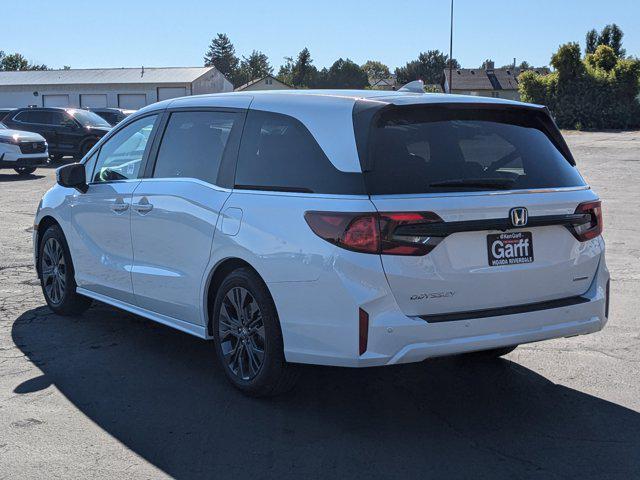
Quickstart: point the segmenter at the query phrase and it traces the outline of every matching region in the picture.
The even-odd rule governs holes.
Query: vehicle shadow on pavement
[[[508,360],[480,363],[466,362],[453,358],[428,361],[421,364],[359,370],[307,366],[295,392],[275,399],[250,399],[237,392],[227,382],[220,367],[215,363],[211,344],[98,303],[80,318],[62,318],[41,307],[25,312],[14,322],[12,334],[14,342],[44,374],[14,387],[17,394],[28,394],[54,385],[86,416],[138,455],[175,478],[516,478],[633,478],[640,473],[640,413],[551,382],[532,371]]]
[[[13,172],[11,173],[0,173],[0,182],[7,182],[22,181],[35,180],[40,179],[44,177],[44,175],[40,175],[36,173],[27,175],[19,175]]]

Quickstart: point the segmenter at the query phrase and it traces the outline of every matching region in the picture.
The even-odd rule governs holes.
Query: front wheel
[[[29,175],[35,172],[36,168],[32,167],[16,167],[14,169],[18,175],[23,176]]]
[[[271,396],[286,392],[295,386],[298,376],[298,368],[284,361],[283,342],[275,306],[266,286],[254,272],[247,268],[241,268],[229,274],[222,283],[217,293],[212,311],[214,342],[217,355],[227,377],[233,385],[245,393],[254,396]]]
[[[66,240],[62,231],[58,225],[51,225],[44,233],[40,243],[38,259],[42,290],[48,306],[56,313],[62,315],[76,315],[82,313],[91,306],[92,300],[77,293],[72,261]]]

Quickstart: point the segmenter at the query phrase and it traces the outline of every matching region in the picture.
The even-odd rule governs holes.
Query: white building
[[[185,67],[151,68],[81,69],[36,71],[0,72],[0,107],[25,107],[31,105],[53,107],[116,107],[128,109],[138,109],[146,105],[159,101],[180,96],[233,91],[233,85],[214,67]]]
[[[271,75],[267,75],[267,76],[260,78],[255,79],[235,89],[235,91],[243,91],[266,90],[274,90],[293,89],[293,87],[279,80]]]

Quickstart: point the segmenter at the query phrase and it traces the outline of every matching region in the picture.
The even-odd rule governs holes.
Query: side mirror
[[[56,170],[56,181],[61,186],[69,188],[74,188],[85,194],[88,189],[88,186],[86,181],[85,164],[73,163],[61,167]]]

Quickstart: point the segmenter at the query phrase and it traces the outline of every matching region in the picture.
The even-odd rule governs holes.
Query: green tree
[[[24,56],[19,53],[7,54],[3,51],[0,51],[0,71],[8,71],[31,70],[48,70],[47,66],[43,64],[31,64]]]
[[[243,58],[240,64],[240,75],[242,78],[244,84],[252,80],[265,77],[272,74],[273,69],[269,62],[267,55],[262,52],[255,50],[253,50],[249,57],[243,57]]]
[[[226,34],[218,33],[216,37],[212,40],[204,57],[204,66],[213,66],[229,80],[232,84],[236,85],[238,73],[239,61],[235,53],[235,48]]]
[[[593,68],[598,68],[608,72],[612,70],[616,65],[618,59],[613,49],[606,45],[599,45],[594,53],[587,55],[586,62]]]
[[[547,75],[540,75],[532,71],[526,71],[519,76],[519,88],[522,101],[546,105],[552,112],[558,125],[562,128],[591,129],[614,128],[640,128],[640,104],[637,99],[640,92],[640,60],[623,58],[616,56],[614,49],[606,44],[597,46],[595,52],[588,54],[582,60],[579,46],[575,43],[561,45],[550,61],[556,71]]]
[[[389,78],[391,74],[388,66],[379,61],[369,60],[360,67],[367,74],[368,78],[373,79],[380,79]]]
[[[356,89],[361,89],[369,85],[367,73],[357,64],[349,59],[344,59],[340,58],[328,69],[323,69],[320,73],[317,86],[323,88]]]
[[[309,88],[317,85],[318,70],[314,65],[309,50],[305,47],[298,55],[295,60],[291,57],[285,57],[286,63],[279,68],[278,79],[288,84],[298,88]]]
[[[430,51],[420,53],[417,60],[410,61],[403,67],[396,68],[395,72],[397,77],[398,83],[403,84],[416,80],[421,79],[427,84],[439,84],[445,69],[449,67],[449,59],[447,55],[442,53],[438,50],[428,50]],[[460,65],[456,59],[451,60],[452,68],[459,69]]]
[[[580,48],[578,43],[573,42],[562,45],[555,54],[554,53],[551,59],[551,65],[557,70],[560,77],[573,78],[580,76],[584,71],[584,65],[582,62]]]
[[[27,59],[22,55],[18,53],[14,53],[12,54],[4,55],[2,59],[1,69],[7,71],[12,71],[29,70],[29,63]]]
[[[595,51],[598,45],[598,33],[596,29],[593,29],[587,32],[585,41],[586,45],[586,53],[589,54],[595,53]]]
[[[586,54],[594,54],[598,46],[603,45],[611,47],[618,58],[624,58],[626,55],[626,51],[622,46],[622,41],[624,34],[620,27],[613,23],[605,26],[599,34],[594,28],[586,33]]]

